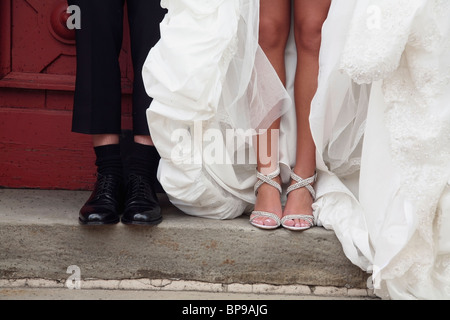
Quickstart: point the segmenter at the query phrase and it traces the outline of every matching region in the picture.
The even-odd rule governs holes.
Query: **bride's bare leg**
[[[295,92],[297,129],[297,143],[295,173],[304,179],[308,178],[314,175],[316,170],[315,145],[311,134],[309,120],[311,102],[317,89],[317,81],[319,69],[319,54],[321,42],[321,32],[322,26],[328,14],[331,0],[294,0],[294,25],[296,46],[298,54],[296,75],[294,88]],[[301,214],[312,215],[312,209],[313,199],[306,187],[290,192],[283,215],[288,215]],[[296,219],[284,222],[287,226],[307,227],[310,223]]]
[[[290,29],[291,0],[261,0],[260,5],[260,45],[263,50],[277,72],[282,82],[285,83],[286,76],[285,69],[285,49]],[[280,120],[276,120],[266,133],[258,137],[258,146],[258,171],[265,175],[272,173],[278,168],[278,142],[271,139],[279,135],[273,134],[272,130],[279,130],[280,126]],[[264,184],[259,189],[255,206],[255,210],[276,213],[281,219],[282,213],[282,209],[279,191],[270,185]],[[273,219],[263,217],[254,219],[257,224],[270,226],[277,225]],[[273,179],[280,184],[280,177]],[[266,159],[268,155],[270,159]]]

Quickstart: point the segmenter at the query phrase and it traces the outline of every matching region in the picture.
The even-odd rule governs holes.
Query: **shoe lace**
[[[114,177],[110,175],[100,175],[99,173],[98,178],[98,196],[109,195],[113,194],[116,186],[116,183]]]
[[[129,198],[148,198],[152,191],[153,190],[151,184],[144,177],[135,175],[130,175],[129,180],[129,187],[128,187],[131,197]]]

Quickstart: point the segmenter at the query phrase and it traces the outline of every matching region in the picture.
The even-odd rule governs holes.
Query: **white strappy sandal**
[[[269,230],[278,229],[281,225],[281,219],[274,213],[267,212],[261,211],[253,211],[251,214],[250,223],[254,226],[258,228]],[[277,189],[281,195],[282,191],[280,184],[273,180],[271,180],[275,178],[280,175],[280,167],[276,171],[268,175],[264,175],[257,171],[257,176],[258,180],[254,188],[256,196],[258,193],[258,189],[265,183],[266,183]],[[266,217],[272,219],[276,222],[276,226],[268,226],[255,223],[254,220],[260,217]]]
[[[314,216],[310,215],[298,214],[293,215],[288,215],[284,216],[281,220],[281,224],[284,228],[295,231],[300,231],[309,229],[317,224],[315,221]],[[292,171],[291,174],[291,178],[296,181],[296,183],[288,187],[287,192],[287,196],[293,191],[298,189],[305,188],[309,191],[314,201],[316,196],[315,189],[311,186],[316,180],[317,174],[311,177],[304,179],[299,176]],[[289,220],[293,220],[298,219],[308,222],[308,226],[304,227],[289,226],[284,223]]]

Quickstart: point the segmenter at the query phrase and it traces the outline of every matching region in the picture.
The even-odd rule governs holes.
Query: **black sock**
[[[160,157],[155,147],[141,144],[134,142],[133,146],[133,150],[131,155],[129,159],[129,174],[133,174],[146,177],[147,178],[154,183],[156,180],[156,175]]]
[[[114,175],[118,177],[123,177],[123,170],[122,159],[120,153],[120,145],[116,144],[111,144],[113,145],[108,145],[96,147],[94,149],[96,156],[96,163],[98,173],[104,175]]]

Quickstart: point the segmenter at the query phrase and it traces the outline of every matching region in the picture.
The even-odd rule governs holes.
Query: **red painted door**
[[[91,189],[95,179],[94,157],[90,137],[71,132],[71,123],[76,64],[74,31],[66,28],[67,6],[66,0],[0,0],[0,187],[81,190]],[[130,115],[131,103],[131,93],[133,74],[129,49],[127,21],[125,21],[124,44],[120,60],[122,73],[124,115],[123,120],[124,129],[131,127]]]

